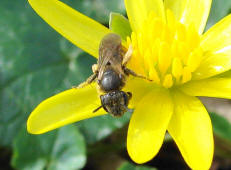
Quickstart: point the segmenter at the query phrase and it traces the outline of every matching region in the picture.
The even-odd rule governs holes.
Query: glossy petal
[[[143,22],[149,15],[152,10],[155,14],[156,15],[164,20],[165,20],[165,16],[163,2],[162,0],[124,0],[127,12],[128,17],[132,27],[133,31],[137,31],[141,26]]]
[[[129,103],[130,103],[129,106],[130,108],[134,108],[142,99],[147,94],[154,89],[158,89],[160,87],[156,85],[156,84],[149,81],[145,80],[141,78],[137,78],[132,76],[130,76],[127,80],[125,88],[123,90],[127,92],[131,92],[132,94],[132,98]]]
[[[158,152],[162,144],[168,124],[172,114],[173,108],[172,101],[167,90],[153,90],[142,99],[135,109],[130,122],[128,132],[127,142],[127,146],[128,152],[131,158],[137,163],[143,163],[148,161],[152,159]]]
[[[93,110],[100,106],[100,101],[96,89],[95,85],[90,85],[80,89],[71,89],[58,94],[45,100],[40,104],[36,107],[29,117],[27,124],[27,129],[29,133],[36,134],[40,134],[71,123],[81,120],[101,115],[106,114],[104,110],[102,109],[93,114]]]
[[[177,19],[186,25],[190,25],[193,24],[198,31],[199,34],[202,34],[204,30],[207,20],[208,16],[210,11],[211,5],[212,0],[166,0],[164,1],[165,5],[165,9],[170,9],[175,15]]]
[[[57,0],[28,0],[33,9],[51,26],[58,32],[74,44],[90,54],[96,57],[98,56],[98,50],[99,44],[102,38],[106,34],[110,32],[106,27],[95,21],[73,9],[61,2]]]
[[[202,37],[201,46],[205,52],[205,54],[204,59],[199,67],[193,76],[193,79],[202,79],[210,77],[219,74],[228,70],[231,69],[231,61],[230,57],[231,51],[231,15],[229,15],[216,24],[205,33]]]
[[[188,96],[182,93],[175,91],[172,92],[174,104],[174,112],[172,116],[171,120],[169,124],[168,130],[170,134],[173,138],[179,148],[182,155],[187,163],[192,169],[205,170],[209,169],[211,165],[213,156],[214,148],[213,136],[212,129],[211,121],[209,116],[206,110],[201,102],[195,97]]]
[[[181,86],[180,85],[180,90],[189,95],[194,96],[204,96],[211,97],[224,98],[231,99],[231,78],[210,78],[201,80],[196,81],[192,81]]]

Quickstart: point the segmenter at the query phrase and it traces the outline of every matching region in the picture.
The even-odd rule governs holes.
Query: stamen
[[[191,76],[191,72],[189,68],[190,67],[184,67],[183,72],[182,83],[184,83],[190,80],[191,80],[192,74]]]
[[[174,85],[182,84],[187,82],[191,80],[193,72],[198,68],[202,59],[204,52],[199,46],[200,42],[200,36],[195,29],[194,25],[189,25],[188,27],[177,21],[173,13],[169,10],[167,10],[166,20],[163,20],[155,15],[152,11],[147,18],[143,23],[143,26],[137,32],[133,32],[130,38],[127,39],[127,46],[132,43],[133,49],[133,55],[130,61],[127,66],[139,74],[140,74],[150,79],[155,83],[161,85],[166,88],[170,88]]]
[[[179,81],[183,71],[183,67],[180,59],[179,58],[175,58],[173,59],[172,68],[172,74],[176,79],[177,80]]]
[[[172,75],[171,74],[167,74],[164,79],[163,84],[163,85],[165,88],[169,88],[172,87],[173,83]]]
[[[171,56],[169,47],[167,43],[166,42],[162,42],[164,43],[161,43],[159,51],[159,58],[158,63],[159,69],[162,75],[166,75],[164,74],[166,73],[168,69],[171,64]]]

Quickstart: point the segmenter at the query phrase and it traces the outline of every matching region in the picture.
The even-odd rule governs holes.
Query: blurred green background
[[[29,135],[26,130],[26,121],[28,116],[35,106],[48,97],[78,84],[86,79],[91,73],[91,65],[95,63],[95,59],[71,44],[46,24],[31,8],[26,0],[0,0],[0,170],[9,170],[13,169],[26,170],[74,170],[81,169],[104,170],[111,170],[116,169],[123,170],[184,169],[188,169],[173,141],[167,136],[164,144],[159,154],[150,162],[144,165],[139,166],[132,162],[127,154],[126,147],[126,138],[127,124],[129,120],[130,114],[126,114],[121,118],[116,119],[109,116],[103,116],[79,122],[42,135]],[[231,169],[231,102],[226,100],[212,100],[204,98],[203,100],[211,114],[211,118],[213,123],[215,140],[215,154],[212,169],[226,170]],[[61,0],[74,8],[107,26],[108,26],[110,12],[116,12],[126,15],[123,0]],[[231,0],[213,0],[213,4],[208,23],[207,29],[226,15],[231,11]]]

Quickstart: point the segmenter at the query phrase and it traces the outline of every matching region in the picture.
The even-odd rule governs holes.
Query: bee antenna
[[[103,107],[102,105],[100,106],[94,110],[93,111],[94,114],[96,112]]]

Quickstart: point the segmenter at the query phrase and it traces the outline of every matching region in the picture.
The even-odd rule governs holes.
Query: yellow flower
[[[196,96],[203,96],[227,98],[231,98],[231,74],[226,74],[231,68],[231,15],[227,16],[203,34],[211,5],[211,0],[125,0],[125,3],[130,24],[132,28],[132,33],[129,38],[123,40],[125,46],[132,44],[133,50],[132,60],[128,63],[128,67],[152,80],[152,82],[130,77],[124,90],[131,91],[133,95],[131,104],[134,109],[129,125],[127,140],[127,148],[130,156],[136,163],[143,163],[152,159],[158,152],[163,142],[164,137],[167,130],[175,141],[188,165],[193,169],[209,169],[213,158],[214,146],[211,122],[207,111]],[[92,111],[101,104],[94,84],[81,89],[70,89],[43,101],[31,114],[28,120],[27,126],[29,133],[40,134],[73,122],[92,117],[106,114],[103,109],[93,114]],[[99,43],[103,37],[111,31],[102,25],[72,9],[58,0],[29,0],[30,4],[41,17],[57,31],[73,43],[87,52],[97,58]]]

